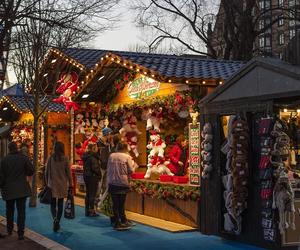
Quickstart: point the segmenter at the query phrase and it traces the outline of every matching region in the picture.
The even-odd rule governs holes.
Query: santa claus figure
[[[79,109],[79,105],[72,101],[72,96],[75,94],[78,87],[78,77],[77,73],[73,72],[70,73],[63,73],[60,78],[58,82],[61,85],[57,88],[56,92],[60,94],[61,95],[57,98],[53,99],[53,102],[65,104],[66,111],[69,111],[72,107],[74,111]]]

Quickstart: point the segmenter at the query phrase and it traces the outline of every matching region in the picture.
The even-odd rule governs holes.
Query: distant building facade
[[[256,55],[262,55],[282,58],[284,49],[290,40],[296,35],[297,31],[300,31],[300,16],[296,20],[296,16],[291,13],[288,14],[294,17],[290,19],[283,15],[289,15],[283,10],[288,8],[300,12],[300,0],[257,0],[257,6],[253,11],[255,12],[254,16],[259,16],[258,25],[257,29],[259,30],[271,23],[275,20],[278,19],[272,26],[263,33],[258,36],[253,46]],[[224,31],[225,33],[224,20],[225,18],[224,9],[221,2],[215,25],[210,35],[212,46],[216,51],[218,57],[222,58],[226,52],[225,50]],[[244,1],[239,0],[236,4],[240,4],[239,8],[243,8]],[[267,11],[268,9],[272,10]]]

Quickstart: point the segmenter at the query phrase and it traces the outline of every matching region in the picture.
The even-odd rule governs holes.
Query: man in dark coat
[[[31,195],[31,189],[27,179],[28,176],[32,176],[34,173],[34,168],[28,157],[20,153],[17,148],[17,144],[14,142],[10,142],[8,145],[9,152],[7,156],[2,159],[0,169],[0,186],[3,198],[6,202],[7,231],[8,235],[12,235],[13,227],[14,209],[16,204],[18,216],[17,218],[18,232],[19,239],[24,240],[25,217],[26,198]]]

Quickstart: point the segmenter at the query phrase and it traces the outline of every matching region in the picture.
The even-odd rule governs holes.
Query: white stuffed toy
[[[164,149],[166,146],[165,142],[164,141],[160,136],[160,135],[154,132],[150,136],[150,141],[148,145],[147,144],[147,149],[151,149],[150,153],[149,154],[150,159],[156,155],[157,155],[162,158],[164,157]]]
[[[148,109],[147,124],[146,130],[151,130],[153,128],[155,131],[160,132],[160,125],[162,121],[163,118],[162,107],[160,107],[156,110],[155,110],[151,108]]]
[[[83,121],[83,117],[85,117],[81,114],[79,112],[76,116],[75,125],[75,134],[85,134],[84,125],[85,127],[85,122]]]
[[[150,178],[150,177],[152,173],[165,174],[172,176],[174,176],[174,175],[167,166],[170,162],[165,160],[164,158],[161,158],[156,155],[152,158],[149,158],[148,161],[147,168],[148,166],[146,173],[144,177],[146,179]]]
[[[136,117],[131,113],[133,112],[128,112],[125,116],[124,120],[123,121],[122,127],[119,132],[121,133],[119,134],[123,134],[127,132],[134,132],[139,135],[142,134],[138,129],[137,126],[137,121]]]

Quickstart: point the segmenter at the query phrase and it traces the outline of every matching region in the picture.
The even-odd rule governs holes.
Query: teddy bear
[[[132,112],[127,112],[125,116],[122,124],[122,128],[120,130],[120,134],[122,134],[126,131],[134,132],[138,134],[138,135],[143,134],[138,130],[137,125],[137,119],[133,114]]]
[[[74,111],[75,111],[79,109],[79,105],[72,101],[72,97],[75,93],[78,88],[78,75],[74,72],[70,72],[72,73],[63,73],[58,81],[59,84],[60,82],[60,86],[55,91],[61,95],[57,98],[53,99],[53,102],[65,104],[66,111],[69,111],[72,107]]]
[[[162,121],[163,115],[163,111],[162,107],[158,107],[160,108],[150,108],[148,109],[147,122],[146,129],[149,130],[153,129],[158,132],[160,132],[160,128],[159,128]]]
[[[97,116],[95,112],[93,112],[91,116],[92,120],[91,121],[93,127],[96,128],[98,127]]]
[[[151,158],[157,155],[162,158],[164,157],[164,149],[166,146],[165,142],[164,141],[160,136],[160,135],[155,132],[153,132],[150,136],[150,141],[147,146],[147,149],[150,149],[149,157]]]
[[[128,150],[134,153],[135,157],[138,157],[139,155],[138,149],[137,147],[138,137],[141,133],[138,129],[136,123],[136,119],[134,115],[130,112],[128,112],[125,117],[122,127],[119,131],[119,132],[123,138],[125,138],[126,141],[128,145]]]
[[[174,176],[174,175],[167,166],[168,166],[169,162],[170,161],[166,161],[165,158],[162,158],[157,155],[153,156],[155,157],[150,158],[148,163],[147,165],[147,169],[146,173],[144,177],[146,179],[150,178],[150,177],[152,173],[165,174],[172,176]]]
[[[84,125],[85,127],[85,121],[84,123],[83,118],[84,116],[80,113],[79,112],[76,116],[75,125],[75,134],[85,134]]]
[[[128,150],[133,152],[135,156],[136,158],[137,156],[138,158],[139,154],[137,147],[137,142],[138,140],[136,132],[132,131],[131,132],[127,132],[125,136],[126,137],[126,141],[128,145]]]

